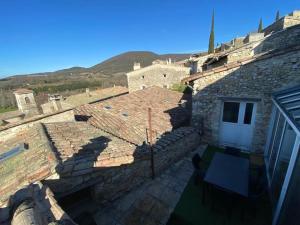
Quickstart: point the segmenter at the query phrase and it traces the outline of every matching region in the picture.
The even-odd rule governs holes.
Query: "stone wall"
[[[172,64],[165,65],[159,64],[155,64],[150,66],[137,70],[127,73],[128,86],[129,92],[140,90],[144,88],[152,86],[156,86],[166,88],[170,88],[173,84],[180,83],[181,79],[190,75],[190,68],[185,67]]]
[[[202,72],[203,70],[202,65],[203,67],[204,62],[210,57],[212,57],[212,54],[207,54],[209,55],[202,56],[195,58],[191,58],[190,60],[191,74],[196,74],[194,73]]]
[[[273,32],[277,32],[286,28],[300,24],[300,20],[299,11],[294,11],[294,12],[287,16],[281,18],[277,21],[267,27],[263,30],[265,34],[266,35],[267,35]]]
[[[258,41],[264,38],[264,33],[249,33],[243,41],[245,44],[248,43],[249,43],[253,42]]]
[[[257,111],[254,134],[252,146],[252,150],[261,152],[266,141],[266,135],[270,117],[272,104],[271,99],[271,94],[275,91],[291,83],[296,84],[300,79],[300,51],[299,50],[251,63],[221,72],[217,72],[211,75],[204,76],[194,81],[193,112],[193,122],[196,127],[200,121],[204,121],[204,140],[212,144],[219,145],[219,137],[220,119],[222,107],[222,101],[220,97],[233,97],[242,99],[249,98],[256,98],[260,100],[257,106]]]
[[[254,50],[254,54],[259,54],[265,52],[274,50],[279,49],[285,49],[294,46],[300,45],[300,25],[296,25],[288,28],[279,32],[277,32],[267,37],[262,41],[260,45],[257,46]]]
[[[61,111],[62,110],[70,109],[74,107],[70,104],[66,103],[62,100],[56,100],[58,101],[53,100],[46,103],[42,104],[41,105],[41,109],[42,107],[43,114],[49,114]]]
[[[142,183],[146,180],[151,178],[152,173],[151,172],[150,150],[147,147],[143,150],[140,149],[136,151],[143,151],[140,153],[136,153],[135,159],[130,164],[126,164],[113,168],[108,169],[104,172],[101,173],[101,181],[96,184],[93,188],[93,195],[98,201],[103,203],[118,198]],[[200,135],[191,128],[186,128],[182,129],[180,128],[176,131],[168,134],[161,138],[159,142],[154,147],[154,161],[155,175],[157,176],[172,164],[180,160],[183,156],[196,148],[200,143]]]

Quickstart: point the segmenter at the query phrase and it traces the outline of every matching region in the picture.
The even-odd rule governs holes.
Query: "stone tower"
[[[34,98],[33,92],[32,90],[24,89],[17,89],[14,93],[19,111],[23,112],[26,116],[30,116],[39,114],[38,108]]]

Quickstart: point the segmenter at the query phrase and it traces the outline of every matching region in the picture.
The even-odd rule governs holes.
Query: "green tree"
[[[279,9],[276,14],[276,20],[277,22],[280,18],[280,16]]]
[[[214,11],[213,9],[212,19],[211,30],[209,40],[209,44],[208,53],[213,53],[214,51]]]
[[[262,19],[261,17],[258,29],[259,34],[260,33],[262,33],[263,29],[263,24]]]

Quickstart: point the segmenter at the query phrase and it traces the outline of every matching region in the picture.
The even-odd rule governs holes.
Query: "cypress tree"
[[[276,14],[276,20],[277,22],[280,18],[280,16],[279,9]]]
[[[214,51],[214,11],[213,9],[212,19],[211,30],[209,40],[209,44],[208,53],[213,53]]]
[[[261,17],[258,29],[258,31],[260,34],[263,30],[263,24],[262,19]]]

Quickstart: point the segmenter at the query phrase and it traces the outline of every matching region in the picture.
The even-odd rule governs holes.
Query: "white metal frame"
[[[282,147],[282,143],[286,130],[287,123],[285,119],[284,123],[283,128],[281,135],[280,140],[276,157],[273,170],[272,172],[271,183],[273,180],[274,174],[278,160],[280,154],[282,150],[281,147]]]
[[[282,132],[280,136],[280,140],[278,148],[278,152],[276,154],[276,159],[274,165],[273,171],[271,171],[272,175],[267,172],[267,175],[269,186],[271,186],[278,161],[278,158],[280,154],[282,145],[283,138],[286,131],[286,128],[288,124],[292,127],[293,131],[296,133],[296,137],[288,167],[281,190],[279,198],[275,209],[274,214],[272,225],[277,225],[279,221],[280,215],[286,196],[288,188],[299,153],[300,141],[300,132],[296,125],[276,101],[273,98],[272,100],[275,106],[272,112],[272,116],[270,121],[271,123],[268,133],[267,139],[267,143],[265,147],[265,158],[266,168],[268,172],[270,159],[271,155],[272,155],[275,141],[277,132],[281,132],[278,130],[279,122],[282,115],[284,120],[284,124]],[[277,111],[279,114],[276,122],[276,117]],[[273,138],[272,135],[276,135]],[[273,132],[274,127],[275,131]]]
[[[294,170],[297,159],[298,154],[299,154],[300,141],[300,137],[298,134],[293,148],[291,157],[286,175],[284,181],[281,191],[280,195],[276,208],[274,216],[272,225],[276,225],[278,222],[281,210],[285,199],[289,184],[290,184],[290,180],[292,176],[292,174]]]

